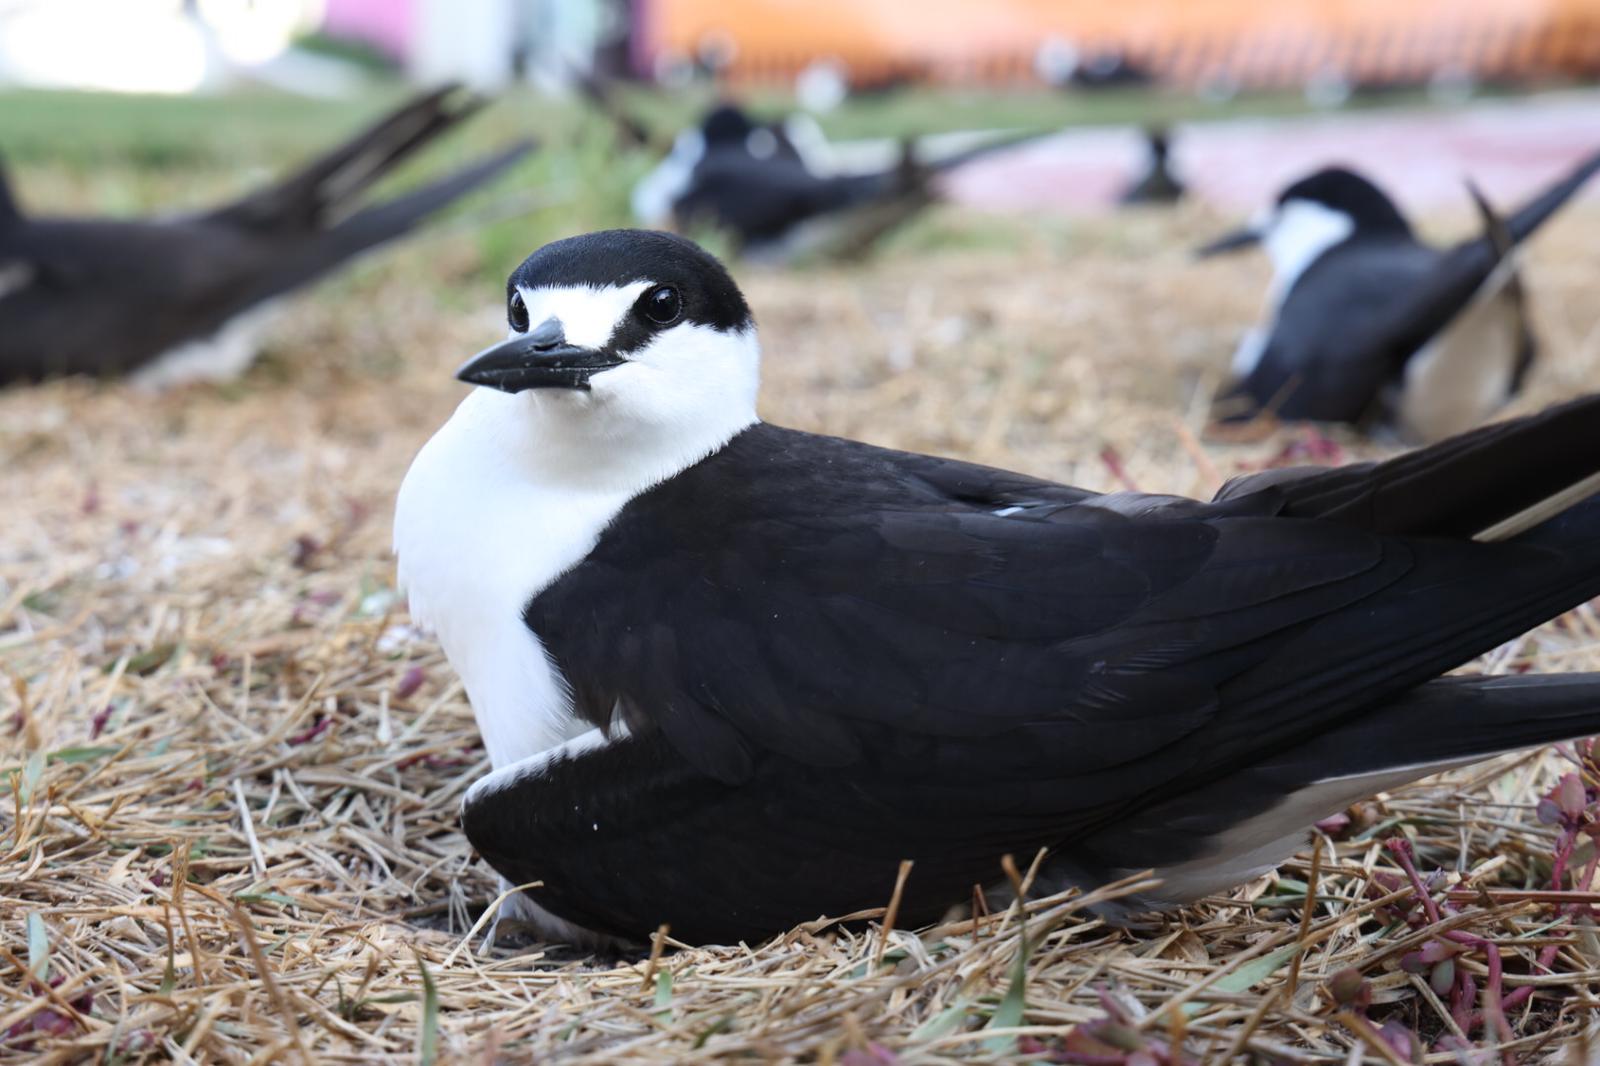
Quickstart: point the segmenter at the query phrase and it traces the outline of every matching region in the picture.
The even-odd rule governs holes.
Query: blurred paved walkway
[[[1600,92],[1586,91],[1477,102],[1457,108],[1370,111],[1267,119],[1247,119],[1176,127],[1174,139],[1174,168],[1199,198],[1227,212],[1246,213],[1270,199],[1287,182],[1329,162],[1351,164],[1374,178],[1411,212],[1467,207],[1462,177],[1470,174],[1496,205],[1511,207],[1600,145]],[[955,202],[984,209],[1014,211],[1049,210],[1083,214],[1107,211],[1130,175],[1143,170],[1145,149],[1138,131],[1130,127],[1101,127],[1067,132],[998,158],[973,164],[951,177],[946,188]],[[1600,198],[1600,181],[1592,182],[1583,195]]]

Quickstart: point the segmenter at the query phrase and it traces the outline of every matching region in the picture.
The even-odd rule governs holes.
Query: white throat
[[[1292,199],[1269,212],[1265,212],[1252,223],[1274,267],[1274,274],[1266,290],[1264,318],[1262,324],[1247,331],[1238,344],[1231,363],[1234,378],[1243,378],[1252,374],[1265,353],[1282,304],[1298,279],[1308,267],[1331,247],[1346,239],[1354,230],[1354,220],[1347,214],[1308,200]]]
[[[665,226],[671,221],[676,203],[689,189],[692,183],[694,170],[704,156],[706,148],[704,137],[697,127],[679,133],[670,154],[637,183],[630,196],[631,208],[636,220],[645,225],[654,227]]]
[[[626,364],[592,377],[590,392],[546,388],[509,395],[485,388],[474,389],[412,463],[397,497],[395,538],[399,575],[416,621],[434,630],[451,664],[462,677],[492,764],[498,768],[558,745],[590,727],[574,720],[567,684],[521,616],[532,598],[581,561],[631,498],[704,459],[757,420],[755,405],[759,352],[754,330],[724,333],[687,323],[665,331]]]
[[[1356,227],[1348,214],[1309,200],[1291,199],[1279,206],[1263,228],[1263,244],[1274,268],[1272,287],[1276,302],[1281,300],[1307,268],[1330,248],[1349,237]]]

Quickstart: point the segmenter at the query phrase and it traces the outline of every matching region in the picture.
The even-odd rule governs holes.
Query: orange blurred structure
[[[907,77],[949,82],[1005,83],[1037,79],[1036,62],[1047,41],[1059,52],[1120,57],[1157,81],[1188,87],[1225,81],[1246,88],[1299,87],[1315,76],[1333,75],[1357,85],[1416,84],[1447,72],[1489,81],[1600,76],[1600,0],[1118,0],[719,0],[640,0],[635,52],[645,69],[661,57],[691,57],[710,49],[730,56],[721,73],[736,82],[786,81],[818,59],[842,62],[853,82],[872,83]]]

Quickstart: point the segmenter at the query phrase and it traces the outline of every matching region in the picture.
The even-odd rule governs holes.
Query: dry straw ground
[[[1552,1055],[1588,1022],[1600,980],[1600,946],[1588,925],[1543,897],[1564,827],[1539,820],[1533,804],[1575,767],[1559,752],[1512,758],[1380,798],[1323,851],[1315,879],[1306,856],[1249,888],[1138,931],[1106,927],[1069,900],[922,933],[801,928],[768,944],[666,952],[659,958],[587,958],[553,947],[487,948],[463,935],[495,888],[457,830],[456,802],[484,763],[461,688],[429,637],[409,627],[387,550],[393,493],[412,454],[462,395],[449,370],[500,330],[496,287],[481,284],[477,246],[459,231],[435,235],[293,304],[274,333],[269,359],[242,384],[155,397],[75,381],[0,395],[0,677],[0,1061],[626,1061],[742,1058],[863,1063],[1006,1060],[1154,1063],[1235,1056],[1391,1063],[1411,1057],[1377,1032],[1386,1020],[1433,1043],[1453,1032],[1447,965],[1483,989],[1494,944],[1510,1009],[1488,1023],[1525,1062]],[[771,420],[995,463],[1095,486],[1208,493],[1229,473],[1300,452],[1358,454],[1361,446],[1288,432],[1245,446],[1197,442],[1201,405],[1264,278],[1253,259],[1195,265],[1182,250],[1221,221],[1192,211],[1107,222],[1010,225],[1015,240],[993,239],[986,220],[950,216],[867,267],[743,275],[765,333],[765,412]],[[1531,404],[1600,382],[1599,214],[1579,207],[1539,240],[1529,266],[1548,353]],[[1502,649],[1479,666],[1496,671],[1600,667],[1600,617],[1586,608]],[[1438,934],[1378,836],[1409,837],[1448,927],[1477,937],[1452,959],[1438,941],[1420,975],[1400,963]],[[1334,1003],[1328,978],[1351,966],[1369,981]],[[1566,864],[1568,890],[1592,872],[1587,843]]]

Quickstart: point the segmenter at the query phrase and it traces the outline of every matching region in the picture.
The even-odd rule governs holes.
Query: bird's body
[[[657,234],[603,234],[546,247],[512,277],[513,338],[470,362],[461,375],[482,385],[419,456],[400,493],[395,541],[411,602],[463,676],[494,767],[465,797],[464,828],[478,850],[512,883],[543,882],[526,898],[557,934],[642,938],[664,921],[688,941],[755,939],[812,918],[883,905],[901,859],[915,860],[900,914],[920,923],[998,877],[1001,856],[1050,847],[1049,878],[1085,886],[1150,866],[1167,880],[1138,904],[1167,907],[1237,883],[1291,853],[1310,823],[1378,789],[1504,750],[1600,731],[1600,680],[1589,678],[1434,679],[1600,591],[1598,399],[1369,467],[1272,472],[1232,483],[1215,501],[1093,492],[997,470],[766,425],[754,413],[757,348],[749,313],[716,262],[686,243]]]
[[[1506,220],[1507,244],[1501,248],[1488,233],[1449,248],[1436,248],[1419,241],[1399,211],[1377,187],[1350,171],[1332,168],[1291,185],[1259,223],[1208,248],[1219,251],[1259,240],[1265,245],[1274,267],[1262,322],[1245,335],[1234,357],[1233,380],[1218,397],[1218,414],[1232,421],[1267,413],[1290,420],[1343,422],[1388,431],[1409,441],[1436,441],[1482,423],[1517,393],[1534,359],[1534,341],[1524,316],[1513,251],[1600,167],[1598,154]]]
[[[643,224],[716,229],[728,234],[746,256],[776,261],[806,254],[845,255],[859,253],[896,225],[925,208],[934,198],[931,183],[936,175],[1034,136],[1003,137],[933,162],[919,162],[913,146],[905,145],[897,165],[858,173],[821,173],[799,146],[804,140],[790,131],[789,124],[761,125],[730,104],[711,111],[700,126],[680,135],[666,159],[636,187],[633,199],[634,214]]]
[[[449,88],[419,98],[285,181],[215,211],[149,221],[37,218],[22,215],[7,195],[0,195],[0,384],[69,374],[130,375],[151,385],[233,377],[254,357],[258,330],[273,301],[374,246],[406,232],[428,215],[498,174],[528,150],[521,145],[434,184],[376,206],[358,209],[353,199],[405,157],[476,109],[478,103]]]

